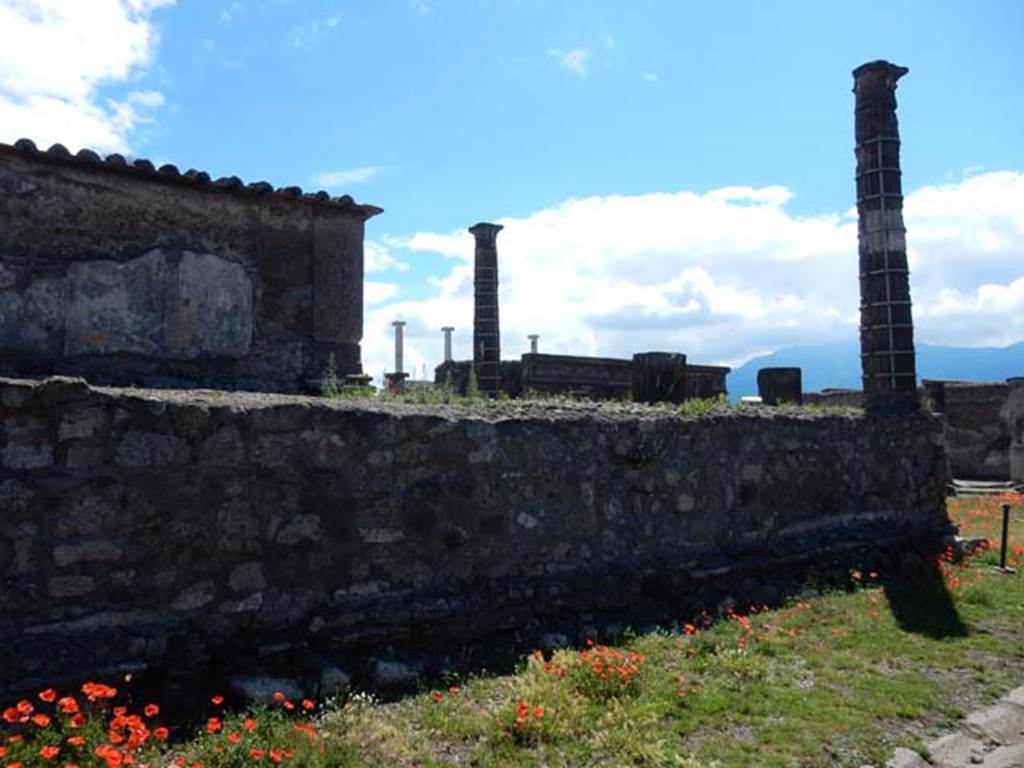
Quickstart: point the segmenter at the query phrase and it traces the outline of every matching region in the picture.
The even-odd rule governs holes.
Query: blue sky
[[[609,355],[682,344],[708,362],[736,362],[780,343],[810,342],[855,331],[856,286],[834,302],[811,282],[789,292],[784,269],[828,273],[828,258],[849,259],[853,186],[851,69],[867,60],[883,57],[911,68],[899,89],[905,191],[923,193],[916,269],[924,272],[920,334],[937,343],[1006,343],[1024,338],[1024,325],[992,314],[991,285],[1009,313],[1016,312],[1024,215],[1013,199],[1024,190],[1024,2],[637,2],[521,0],[0,0],[0,21],[15,21],[0,57],[0,141],[29,135],[41,142],[114,149],[223,175],[343,192],[386,209],[367,226],[371,262],[367,336],[368,371],[384,364],[387,316],[406,316],[413,361],[436,363],[442,317],[466,329],[467,238],[461,230],[479,220],[502,220],[507,226],[499,241],[513,355],[531,328],[541,331],[545,348]],[[576,275],[586,296],[565,306],[532,303],[530,286],[560,280],[570,294]],[[670,234],[685,224],[702,232],[699,242]],[[600,308],[601,286],[612,288],[610,315]],[[964,224],[943,240],[951,215]],[[972,264],[953,268],[954,250]],[[929,310],[950,309],[930,326]],[[738,243],[736,227],[756,228]]]

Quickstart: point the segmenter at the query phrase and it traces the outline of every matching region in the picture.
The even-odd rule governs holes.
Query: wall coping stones
[[[83,378],[55,376],[42,379],[0,378],[0,386],[23,388],[26,393],[61,401],[86,399],[92,392],[114,399],[145,402],[158,409],[171,405],[223,408],[233,411],[268,411],[260,418],[278,421],[270,412],[279,409],[293,409],[293,417],[314,409],[367,412],[403,416],[432,416],[452,420],[475,420],[493,423],[510,420],[537,419],[549,420],[658,421],[665,419],[710,421],[746,419],[813,421],[825,418],[863,419],[868,417],[862,409],[846,406],[816,405],[812,408],[793,406],[770,407],[751,403],[737,403],[715,406],[705,413],[683,415],[673,404],[652,404],[559,399],[541,400],[515,400],[477,404],[424,404],[382,399],[349,399],[277,393],[196,389],[154,389],[89,385]],[[296,423],[294,417],[278,428],[291,431]],[[264,431],[277,431],[268,424]]]

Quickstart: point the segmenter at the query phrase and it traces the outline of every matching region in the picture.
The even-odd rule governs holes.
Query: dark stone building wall
[[[626,359],[532,353],[521,355],[520,361],[502,361],[500,368],[500,391],[512,397],[531,395],[566,395],[609,400],[629,400],[632,394],[635,361]],[[713,398],[726,394],[725,381],[730,368],[686,364],[684,378],[685,399]],[[450,361],[435,367],[435,384],[442,385],[450,378],[456,392],[465,395],[471,363],[467,361]]]
[[[631,360],[597,357],[530,353],[522,355],[522,387],[524,391],[545,394],[570,394],[598,399],[630,399],[633,381],[633,364]]]
[[[995,480],[1003,481],[1011,479],[1011,458],[1013,438],[1014,406],[1012,402],[1013,384],[998,382],[982,382],[930,380],[929,387],[941,386],[943,403],[936,407],[928,396],[928,388],[919,391],[919,397],[932,409],[938,408],[945,423],[944,438],[952,476],[959,479]],[[864,407],[864,393],[857,390],[826,390],[821,393],[804,393],[804,403],[814,405]]]
[[[454,392],[465,397],[468,388],[470,373],[474,368],[474,361],[459,361],[451,360],[435,367],[434,384],[440,386],[450,384]],[[522,396],[522,363],[517,360],[506,360],[500,362],[499,370],[500,376],[500,383],[499,392],[514,398]]]
[[[1006,480],[1010,479],[1009,454],[1011,439],[1011,430],[1007,404],[1010,388],[1007,383],[959,382],[948,382],[944,383],[945,401],[943,412],[946,420],[946,440],[951,470],[954,477],[968,479]]]
[[[375,405],[283,395],[91,388],[80,380],[52,379],[39,382],[0,380],[0,694],[182,662],[239,665],[287,650],[305,657],[378,652],[384,645],[459,644],[539,621],[638,606],[710,604],[748,580],[792,582],[805,568],[843,568],[947,534],[941,422],[924,411],[886,419],[754,409],[694,419],[631,405],[624,413],[579,406],[476,410],[392,403]]]
[[[361,374],[364,221],[381,210],[325,195],[304,195],[296,188],[277,190],[263,183],[245,186],[236,178],[211,181],[206,174],[163,167],[157,171],[144,160],[130,164],[115,154],[105,160],[85,151],[73,157],[60,147],[39,153],[29,142],[0,146],[0,375],[77,374],[96,382],[123,385],[241,389],[297,392],[307,390],[321,375],[331,354],[340,375]]]

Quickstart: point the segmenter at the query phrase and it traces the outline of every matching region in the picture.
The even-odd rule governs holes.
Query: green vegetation
[[[897,745],[923,750],[923,745],[966,713],[1020,684],[1024,669],[1024,574],[1002,575],[993,571],[998,543],[957,564],[951,551],[931,565],[908,555],[899,573],[851,572],[848,588],[795,597],[782,607],[725,613],[717,622],[697,621],[626,641],[622,647],[589,646],[528,655],[516,674],[455,680],[390,705],[359,694],[323,707],[280,699],[278,707],[234,715],[213,714],[195,736],[168,746],[167,732],[143,716],[113,709],[109,727],[91,712],[87,726],[76,731],[54,690],[4,710],[4,719],[25,734],[21,742],[5,744],[6,761],[30,766],[55,764],[41,755],[58,753],[84,767],[121,765],[114,753],[134,742],[137,756],[160,766],[183,765],[222,768],[270,762],[314,768],[330,766],[535,766],[818,767],[882,765]],[[998,537],[1001,497],[950,500],[950,514],[968,536]],[[1013,566],[1024,566],[1024,499],[1014,494],[1010,556]],[[92,684],[89,707],[118,704],[103,685]],[[116,731],[129,739],[119,744],[77,745],[70,739],[101,740]],[[54,718],[34,719],[47,706]]]
[[[679,414],[685,417],[700,417],[709,415],[719,410],[730,407],[725,394],[719,394],[716,398],[692,399],[684,401],[678,408]]]

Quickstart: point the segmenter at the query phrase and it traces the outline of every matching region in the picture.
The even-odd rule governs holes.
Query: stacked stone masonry
[[[449,407],[354,403],[283,395],[93,388],[78,379],[0,380],[0,616],[0,695],[38,684],[154,667],[182,657],[197,665],[219,653],[237,659],[271,648],[330,654],[414,642],[460,643],[548,617],[638,605],[657,593],[679,603],[698,599],[709,585],[836,561],[928,541],[947,532],[940,421],[925,412],[878,420],[858,415],[808,415],[792,409],[741,410],[701,419],[684,419],[668,410],[630,406],[617,415],[593,409],[526,407],[477,412]]]
[[[920,394],[923,401],[930,409],[940,413],[945,424],[944,437],[952,477],[963,479],[1024,482],[1024,469],[1013,471],[1014,456],[1020,456],[1024,442],[1024,418],[1024,382],[1013,380],[1009,382],[983,382],[928,380]],[[804,394],[804,402],[824,406],[864,407],[863,392],[854,390],[827,390],[820,393]],[[935,404],[935,390],[942,393],[942,405]],[[1017,465],[1024,468],[1024,462],[1017,458]]]
[[[73,157],[58,144],[45,153],[23,140],[14,147],[0,144],[0,375],[76,374],[104,384],[300,392],[314,388],[332,356],[339,376],[361,374],[364,221],[381,209],[323,195],[304,195],[296,187],[276,190],[264,183],[245,186],[236,178],[212,181],[205,173],[161,167],[112,155],[104,161],[87,149]]]

